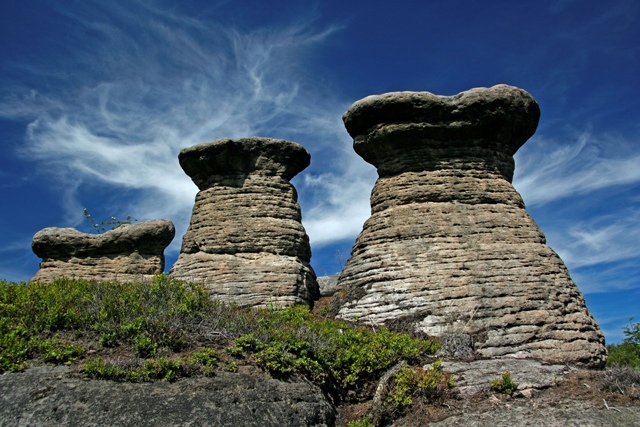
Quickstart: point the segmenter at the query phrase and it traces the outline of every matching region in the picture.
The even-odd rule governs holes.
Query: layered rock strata
[[[240,139],[221,139],[184,149],[180,152],[179,159],[181,166],[199,188],[189,227],[184,237],[179,257],[170,272],[170,276],[204,284],[214,299],[235,303],[241,306],[263,306],[267,305],[286,306],[298,303],[310,304],[320,296],[315,274],[309,263],[311,255],[309,240],[301,221],[301,212],[296,191],[289,181],[310,164],[310,155],[300,144],[282,140],[255,137]]]
[[[338,280],[339,290],[334,301],[339,317],[381,324],[409,318],[416,330],[439,336],[465,332],[473,337],[475,349],[481,356],[532,358],[558,363],[569,363],[593,367],[602,366],[606,356],[603,334],[586,307],[584,299],[558,255],[547,246],[544,235],[526,211],[522,198],[511,185],[514,169],[513,155],[535,131],[539,118],[539,106],[527,92],[505,84],[488,88],[477,88],[449,97],[423,92],[401,92],[367,97],[355,103],[343,116],[347,130],[354,139],[354,150],[377,168],[379,176],[371,195],[371,214],[353,248],[351,257]]]
[[[49,283],[60,277],[74,277],[80,279],[107,281],[114,280],[128,282],[148,279],[155,275],[163,272],[165,263],[164,250],[175,237],[175,228],[170,220],[154,220],[131,224],[123,224],[116,228],[101,234],[86,234],[71,228],[45,228],[34,235],[32,242],[33,252],[42,259],[39,270],[31,280]]]

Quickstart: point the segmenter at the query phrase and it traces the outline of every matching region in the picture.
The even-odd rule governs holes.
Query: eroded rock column
[[[455,333],[467,333],[473,337],[475,350],[484,356],[508,356],[600,367],[606,358],[603,334],[587,309],[583,298],[562,261],[546,244],[544,235],[527,213],[522,199],[511,184],[514,168],[513,155],[535,131],[539,118],[539,106],[527,92],[506,84],[489,88],[477,88],[449,97],[423,92],[401,92],[367,97],[355,103],[344,115],[345,126],[353,138],[355,152],[377,168],[379,176],[371,195],[372,216],[366,221],[338,282],[340,291],[334,302],[339,317],[364,320],[379,324],[409,320],[416,329],[439,336]]]
[[[164,250],[175,237],[175,228],[170,220],[154,220],[131,224],[123,224],[116,228],[101,234],[86,234],[71,228],[46,228],[36,233],[32,241],[32,248],[35,254],[42,259],[39,270],[31,280],[49,283],[60,277],[72,277],[89,280],[130,282],[148,279],[163,272],[165,263]]]
[[[241,306],[263,306],[267,305],[286,306],[297,303],[312,304],[319,296],[315,273],[309,264],[311,253],[308,236],[301,222],[301,213],[296,191],[289,181],[310,164],[310,154],[300,145],[289,141],[256,137],[241,139],[221,139],[184,149],[180,152],[179,159],[181,166],[199,188],[189,228],[184,237],[180,255],[170,272],[171,277],[203,283],[211,294],[212,298],[235,303]]]

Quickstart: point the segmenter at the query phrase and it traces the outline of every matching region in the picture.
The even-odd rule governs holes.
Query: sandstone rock
[[[43,366],[29,369],[22,373],[6,373],[0,376],[0,425],[8,427],[13,426],[186,426],[299,427],[306,426],[323,427],[334,426],[335,410],[318,388],[306,382],[298,380],[283,381],[237,373],[220,372],[209,378],[187,378],[173,383],[163,382],[139,384],[92,380],[86,380],[72,376],[68,367],[55,367]]]
[[[184,237],[180,255],[170,272],[173,277],[203,283],[213,298],[246,306],[264,306],[270,304],[285,306],[297,303],[310,304],[320,296],[315,274],[309,263],[311,255],[309,240],[301,222],[301,213],[296,191],[289,180],[309,165],[311,156],[300,144],[282,140],[255,137],[242,139],[221,139],[182,150],[179,157],[181,166],[199,188],[189,228]]]
[[[320,291],[320,297],[327,297],[332,296],[335,292],[337,288],[337,281],[340,274],[335,274],[330,276],[322,276],[317,278],[318,283]]]
[[[490,390],[490,383],[494,380],[500,378],[504,372],[509,372],[512,380],[516,385],[519,392],[524,392],[528,390],[541,390],[558,385],[565,375],[575,369],[564,365],[546,365],[534,360],[503,358],[497,358],[489,360],[461,361],[449,361],[445,360],[442,364],[442,369],[455,375],[457,390],[464,396]]]
[[[63,276],[91,280],[103,280],[134,281],[149,278],[164,271],[164,250],[172,240],[175,234],[174,224],[168,220],[154,220],[131,224],[123,224],[116,228],[101,234],[86,234],[71,228],[46,228],[36,233],[32,241],[32,248],[35,254],[42,259],[40,269],[31,281],[51,282]]]
[[[416,330],[439,336],[464,332],[473,336],[476,351],[486,357],[504,356],[539,359],[555,363],[567,363],[596,367],[602,366],[606,357],[603,334],[587,309],[584,300],[560,258],[547,245],[543,234],[526,211],[523,200],[511,185],[514,168],[513,155],[535,131],[539,117],[539,106],[527,92],[506,84],[489,88],[478,88],[449,97],[423,92],[401,92],[367,97],[355,103],[344,115],[345,126],[353,138],[355,151],[378,168],[379,177],[371,194],[372,215],[366,222],[338,282],[340,290],[334,297],[334,307],[340,317],[382,324],[400,318],[413,318]]]

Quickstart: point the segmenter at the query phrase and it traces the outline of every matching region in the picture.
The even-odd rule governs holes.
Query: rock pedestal
[[[101,234],[90,234],[82,233],[72,228],[46,228],[36,233],[32,241],[32,248],[35,254],[42,259],[39,270],[31,280],[49,283],[60,277],[72,277],[89,280],[130,282],[148,279],[164,271],[164,250],[173,239],[175,232],[174,224],[168,220],[154,220],[133,224],[123,224],[116,228]]]
[[[334,302],[339,317],[382,324],[409,318],[417,330],[438,336],[462,332],[473,336],[475,351],[486,357],[510,356],[597,367],[604,363],[606,356],[603,334],[587,309],[584,300],[560,258],[547,245],[543,234],[526,211],[522,198],[511,185],[514,168],[513,155],[535,131],[539,118],[539,106],[527,92],[505,84],[489,88],[476,88],[451,97],[439,96],[426,92],[401,92],[367,97],[355,103],[344,115],[345,126],[354,140],[354,150],[367,161],[377,167],[379,176],[371,195],[372,215],[366,222],[352,250],[352,255],[338,280],[339,291]]]
[[[179,257],[169,273],[172,277],[204,284],[214,299],[235,303],[241,306],[263,306],[267,305],[286,306],[298,303],[312,304],[319,296],[315,273],[309,263],[311,255],[309,240],[301,222],[301,213],[296,191],[289,181],[310,164],[310,154],[300,145],[289,141],[255,137],[242,139],[222,139],[183,149],[179,156],[181,166],[199,188],[189,228],[184,237]]]

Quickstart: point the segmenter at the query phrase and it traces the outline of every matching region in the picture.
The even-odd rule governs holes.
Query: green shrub
[[[510,372],[507,371],[503,373],[501,377],[496,379],[491,382],[491,388],[495,391],[499,393],[503,393],[508,395],[512,395],[515,390],[517,389],[517,385],[512,381]]]
[[[347,423],[347,427],[376,427],[369,419],[367,416],[364,417],[358,420],[349,422]]]
[[[205,348],[199,351],[193,352],[189,361],[189,365],[196,368],[205,376],[213,376],[216,368],[217,368],[219,359],[219,354],[215,349]],[[232,371],[235,364],[230,363],[228,365],[228,370]],[[236,366],[235,370],[237,370]]]
[[[133,349],[135,350],[139,357],[143,358],[152,357],[156,355],[158,344],[153,342],[151,338],[144,333],[140,333],[139,335],[134,338],[134,342]]]
[[[607,346],[608,353],[607,366],[612,367],[616,366],[627,367],[635,369],[640,369],[640,323],[632,324],[634,318],[631,318],[629,324],[623,330],[625,338],[621,344],[612,344]]]
[[[85,363],[82,369],[85,374],[90,378],[97,379],[104,379],[116,381],[133,380],[137,379],[131,374],[132,369],[115,364],[106,362],[99,357],[89,360]]]
[[[443,371],[442,366],[442,360],[438,360],[431,365],[430,369],[424,369],[420,367],[403,367],[395,375],[393,383],[390,389],[385,403],[398,410],[401,410],[412,405],[414,397],[421,397],[428,401],[433,401],[441,399],[450,395],[451,390],[456,384],[454,376],[450,373]]]
[[[26,366],[26,361],[33,349],[33,345],[27,329],[22,326],[15,326],[10,324],[8,318],[0,318],[0,373],[7,371],[13,371],[11,372],[22,371]]]
[[[116,360],[105,360],[98,358],[87,361],[82,368],[83,372],[90,378],[117,381],[123,381],[140,382],[158,380],[174,381],[180,378],[189,377],[196,375],[213,376],[217,366],[218,354],[214,349],[205,348],[194,352],[187,358],[169,358],[164,356],[142,360],[124,362]]]
[[[151,283],[137,283],[97,282],[62,278],[48,284],[34,282],[17,284],[0,281],[0,372],[24,369],[27,358],[39,355],[49,362],[67,363],[76,357],[77,351],[58,347],[39,351],[38,343],[59,332],[83,331],[96,336],[103,347],[113,347],[120,343],[131,346],[142,357],[153,356],[161,346],[176,352],[190,345],[185,331],[192,330],[205,319],[214,319],[222,315],[228,308],[210,301],[206,292],[201,286],[186,284],[159,274]]]
[[[49,363],[62,364],[60,363],[70,364],[83,354],[84,351],[82,347],[77,345],[65,342],[58,339],[43,340],[37,345],[42,353],[42,360]]]
[[[226,350],[237,355],[241,351],[254,355],[257,365],[275,374],[301,373],[313,382],[333,387],[343,393],[360,381],[373,378],[375,374],[391,366],[402,359],[412,359],[422,353],[433,353],[435,348],[432,342],[413,339],[406,334],[393,332],[384,327],[377,328],[375,332],[371,328],[354,326],[346,322],[330,319],[321,319],[314,317],[306,306],[293,306],[283,310],[263,309],[252,331],[235,340],[235,346]]]
[[[630,343],[623,342],[622,344],[614,344],[607,346],[608,352],[607,366],[610,367],[618,366],[627,367],[635,369],[640,369],[640,346]]]

